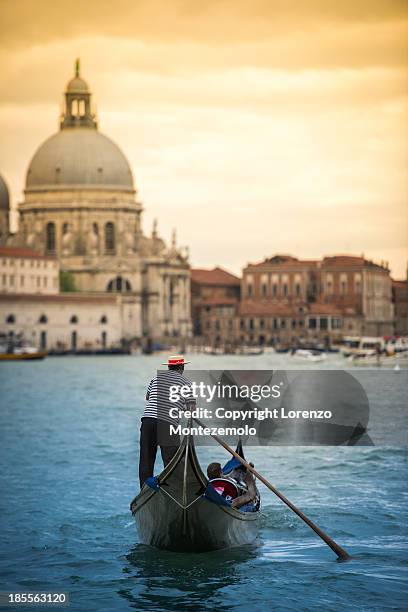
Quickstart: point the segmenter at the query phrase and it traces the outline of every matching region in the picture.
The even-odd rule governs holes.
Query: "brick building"
[[[405,280],[392,280],[392,288],[394,308],[394,333],[399,336],[408,336],[408,278]]]
[[[239,318],[234,327],[239,343],[280,345],[294,344],[304,341],[319,341],[327,344],[340,338],[344,335],[383,335],[392,333],[393,323],[393,310],[391,298],[391,281],[388,268],[385,264],[378,265],[362,257],[342,256],[325,257],[321,260],[301,260],[288,255],[276,255],[259,263],[247,265],[243,272]]]
[[[240,279],[234,275],[219,267],[210,270],[198,269],[191,269],[191,296],[192,314],[194,335],[200,337],[203,342],[212,346],[225,345],[232,339],[234,324],[240,301]]]
[[[343,255],[327,256],[320,260],[301,260],[289,255],[276,255],[261,262],[248,264],[243,271],[242,280],[220,268],[209,270],[192,270],[191,280],[192,294],[192,313],[195,335],[201,337],[208,345],[229,348],[245,345],[291,346],[310,342],[328,344],[341,340],[343,336],[379,336],[390,335],[394,332],[391,277],[386,263],[377,264],[362,257]],[[399,299],[400,328],[406,319],[407,305],[403,284],[394,283],[394,300]]]

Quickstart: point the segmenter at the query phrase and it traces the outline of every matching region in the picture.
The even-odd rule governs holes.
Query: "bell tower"
[[[88,85],[84,79],[80,75],[80,61],[78,58],[75,63],[75,76],[68,82],[65,94],[65,105],[60,124],[60,129],[76,127],[85,127],[97,129],[97,123],[95,115],[91,109],[91,94],[89,90]]]

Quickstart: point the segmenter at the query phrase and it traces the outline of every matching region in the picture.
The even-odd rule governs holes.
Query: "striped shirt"
[[[147,402],[142,419],[145,417],[160,419],[174,424],[178,424],[179,420],[170,416],[169,411],[172,410],[175,414],[186,409],[186,402],[194,399],[193,393],[191,387],[191,381],[187,378],[180,371],[174,370],[168,370],[166,371],[160,371],[157,376],[150,381],[147,391]],[[170,397],[174,398],[177,401],[170,401]],[[183,387],[183,396],[180,392]]]

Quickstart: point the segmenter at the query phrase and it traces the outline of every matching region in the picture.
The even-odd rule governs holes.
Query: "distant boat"
[[[264,353],[264,348],[262,347],[250,346],[242,346],[237,352],[237,354],[243,355],[252,356],[260,355]]]
[[[292,354],[292,358],[314,362],[320,362],[326,360],[326,354],[320,350],[302,349],[296,349]]]
[[[370,354],[363,353],[359,354],[355,354],[349,357],[348,359],[353,365],[358,366],[377,367],[386,366],[398,366],[402,365],[404,366],[408,365],[408,354],[404,353],[396,353],[392,355],[382,354]]]

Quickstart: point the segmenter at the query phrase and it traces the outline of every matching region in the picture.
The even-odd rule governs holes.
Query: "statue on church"
[[[158,224],[157,219],[154,219],[152,231],[151,244],[152,255],[158,255],[162,253],[165,249],[165,244],[163,240],[158,236],[158,232],[157,230]]]
[[[123,233],[124,254],[129,255],[133,254],[134,253],[135,245],[135,235],[129,230]]]
[[[95,256],[99,254],[99,229],[97,223],[92,223],[89,228],[87,232],[86,239],[86,248],[87,254]]]
[[[61,249],[61,256],[70,256],[73,252],[73,234],[71,231],[69,223],[64,223],[62,228]]]
[[[32,231],[27,235],[27,246],[32,249],[41,252],[43,251],[45,247],[44,240],[42,234],[42,225],[41,221],[37,220],[34,224]]]

